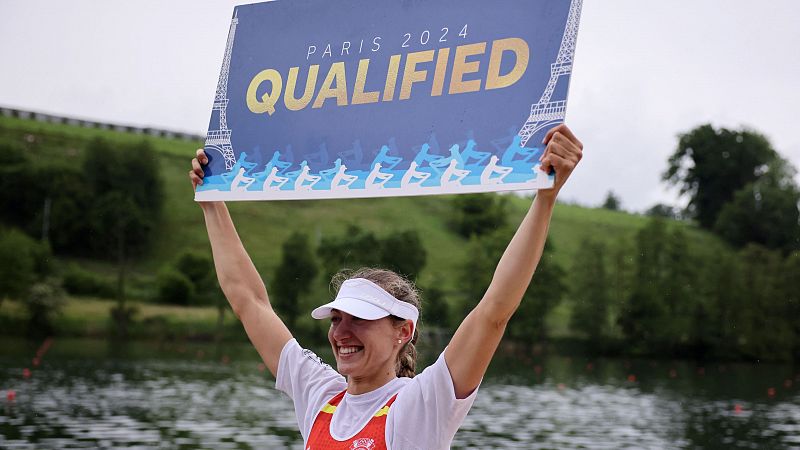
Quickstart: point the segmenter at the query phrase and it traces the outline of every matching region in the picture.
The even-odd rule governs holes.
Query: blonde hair
[[[355,278],[362,278],[372,281],[397,299],[411,304],[421,311],[421,303],[420,294],[413,282],[402,276],[390,270],[375,268],[363,268],[355,270],[345,269],[334,275],[331,284],[336,293],[344,281]],[[414,378],[417,355],[417,351],[415,347],[419,333],[417,325],[413,337],[400,349],[396,363],[396,376]],[[395,316],[390,316],[396,325],[401,325],[406,320]]]

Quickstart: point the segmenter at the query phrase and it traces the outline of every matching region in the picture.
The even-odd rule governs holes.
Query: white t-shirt
[[[396,378],[376,390],[358,395],[345,394],[332,417],[330,435],[339,441],[351,438],[362,429],[377,411],[397,392],[397,398],[390,408],[386,424],[386,443],[389,450],[425,450],[448,449],[455,434],[473,403],[478,389],[465,399],[456,399],[452,380],[442,352],[435,363],[413,378]],[[293,338],[286,344],[281,353],[275,387],[292,398],[301,434],[306,444],[317,414],[332,397],[346,389],[347,385],[345,378],[309,350],[303,349]]]

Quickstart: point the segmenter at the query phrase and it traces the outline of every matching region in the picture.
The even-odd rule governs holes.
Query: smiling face
[[[397,340],[407,341],[408,327],[396,327],[389,317],[376,320],[368,320],[359,318],[333,309],[331,317],[331,324],[328,334],[329,341],[335,356],[339,373],[348,376],[348,382],[365,383],[369,385],[375,384],[375,389],[395,377],[395,370],[397,355],[401,346]]]

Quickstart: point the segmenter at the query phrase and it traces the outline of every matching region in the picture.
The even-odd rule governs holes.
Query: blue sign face
[[[197,188],[196,200],[310,199],[440,194],[545,188],[552,186],[553,177],[539,170],[542,139],[549,128],[563,121],[582,0],[372,0],[280,0],[235,7],[205,146],[210,160],[203,185]]]

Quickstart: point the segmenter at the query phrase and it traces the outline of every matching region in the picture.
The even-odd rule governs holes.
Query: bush
[[[104,279],[91,272],[82,269],[75,265],[71,265],[63,275],[63,287],[69,294],[76,295],[91,296],[103,298],[114,298],[116,295],[116,289],[113,282]]]
[[[181,254],[174,263],[163,268],[157,279],[155,301],[162,303],[181,305],[211,305],[218,299],[218,294],[212,261],[210,257],[196,252],[189,251]]]
[[[195,294],[195,289],[190,279],[183,274],[174,270],[169,269],[163,271],[159,274],[157,282],[158,288],[157,301],[164,303],[183,305],[189,305],[192,301]]]
[[[65,297],[64,292],[58,282],[52,278],[33,284],[24,300],[24,304],[28,314],[28,325],[29,335],[34,336],[47,336],[52,335],[54,331],[54,327],[52,322],[53,316],[59,312],[65,301]]]
[[[213,273],[213,266],[212,261],[208,256],[192,252],[184,252],[178,259],[176,263],[176,269],[196,285],[205,283],[212,279]]]
[[[36,279],[50,272],[50,255],[49,248],[17,230],[10,230],[0,230],[0,261],[5,261],[0,267],[0,297],[23,297]]]

